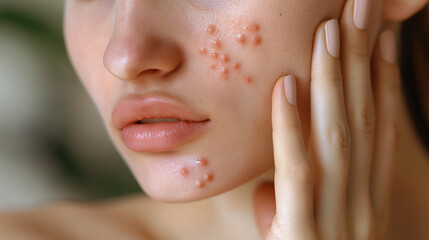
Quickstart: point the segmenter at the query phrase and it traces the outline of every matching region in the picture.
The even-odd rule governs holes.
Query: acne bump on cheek
[[[222,34],[218,27],[212,24],[210,24],[206,29],[205,34],[208,38],[208,41],[204,44],[200,46],[199,51],[200,54],[209,60],[209,69],[218,74],[219,77],[225,81],[229,80],[231,76],[241,79],[245,83],[252,83],[252,77],[242,71],[242,63],[232,57],[224,50],[221,38]],[[251,50],[262,44],[263,40],[260,34],[260,26],[256,23],[250,23],[242,24],[238,21],[231,37],[234,43],[236,43],[238,48],[245,50]]]
[[[262,43],[262,39],[260,35],[259,34],[260,26],[255,23],[251,23],[253,24],[248,24],[243,27],[242,26],[242,31],[241,31],[236,35],[236,39],[239,44],[244,46],[250,44],[254,46],[258,46]]]
[[[190,171],[188,167],[183,167],[179,169],[179,174],[184,178],[193,178],[189,180],[194,183],[192,184],[197,188],[201,189],[205,187],[211,182],[212,182],[214,178],[214,174],[208,171],[208,169],[209,161],[205,158],[200,158],[196,160],[195,160],[192,167],[192,172]]]

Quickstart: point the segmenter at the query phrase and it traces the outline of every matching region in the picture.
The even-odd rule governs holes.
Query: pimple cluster
[[[251,23],[244,26],[240,32],[236,35],[236,39],[239,44],[244,45],[249,45],[257,46],[261,44],[262,43],[262,39],[260,35],[259,34],[260,27],[259,25],[255,23]]]
[[[208,42],[199,47],[199,53],[210,60],[209,67],[210,70],[216,72],[222,80],[229,81],[230,75],[234,74],[240,78],[244,83],[252,83],[252,78],[247,74],[242,71],[242,64],[238,61],[230,56],[226,51],[221,40],[220,30],[215,25],[211,24],[206,28],[206,34],[208,37]],[[235,39],[237,44],[242,47],[248,46],[255,47],[262,43],[262,39],[259,33],[260,29],[259,25],[255,23],[251,23],[239,27]]]
[[[214,174],[206,170],[209,164],[208,160],[205,158],[200,158],[196,160],[195,160],[194,164],[195,170],[196,170],[201,173],[196,175],[198,175],[198,176],[195,180],[194,185],[195,183],[195,187],[200,188],[200,189],[205,187],[208,183],[213,181],[214,177]],[[180,170],[180,175],[183,177],[189,177],[190,173],[190,170],[186,167],[182,167]]]

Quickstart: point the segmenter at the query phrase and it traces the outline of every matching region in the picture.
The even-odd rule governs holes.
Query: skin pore
[[[154,232],[161,239],[175,239],[178,232],[183,239],[201,239],[212,235],[219,239],[259,239],[252,212],[252,193],[261,182],[273,179],[273,158],[271,117],[271,95],[275,81],[281,76],[292,73],[297,76],[298,107],[300,111],[305,139],[309,136],[310,119],[309,115],[310,67],[314,31],[318,24],[324,20],[339,17],[344,0],[287,0],[217,0],[96,0],[90,1],[66,0],[64,28],[68,52],[79,77],[99,110],[109,135],[141,186],[150,197],[163,202],[138,197],[106,205],[110,213],[121,218],[132,219]],[[132,151],[123,143],[120,131],[112,124],[112,112],[120,100],[131,94],[141,94],[160,93],[173,98],[179,103],[211,120],[210,125],[197,139],[172,151],[147,153]],[[371,46],[375,42],[381,23],[383,1],[371,1],[372,13],[370,23]],[[406,152],[413,148],[413,159],[423,159],[424,155],[417,145],[399,144],[403,152],[397,155],[407,159]],[[403,128],[401,135],[414,139],[409,128]],[[401,114],[400,126],[409,126],[408,120]],[[405,177],[401,183],[422,181]],[[404,202],[394,202],[393,206],[400,206]],[[164,202],[183,202],[174,205]],[[418,172],[415,168],[408,172]],[[408,195],[419,196],[415,192]]]

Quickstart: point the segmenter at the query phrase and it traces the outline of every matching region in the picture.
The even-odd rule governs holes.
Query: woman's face
[[[73,64],[81,80],[97,106],[111,138],[146,193],[157,199],[167,201],[191,201],[213,196],[238,186],[273,168],[271,112],[271,95],[276,80],[284,74],[295,74],[298,79],[298,99],[305,135],[309,133],[309,85],[311,53],[314,30],[322,20],[339,17],[344,0],[121,0],[66,0],[65,34],[67,47]],[[208,120],[198,132],[191,137],[187,136],[174,140],[168,138],[156,143],[146,142],[147,133],[140,128],[145,124],[134,124],[124,128],[118,124],[124,116],[144,110],[138,103],[143,101],[139,97],[168,97],[168,101],[181,106],[197,115],[198,120]],[[134,122],[139,121],[138,116],[132,116]]]

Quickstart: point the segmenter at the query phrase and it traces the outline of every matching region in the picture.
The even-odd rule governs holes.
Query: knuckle
[[[366,103],[357,108],[354,112],[354,117],[353,115],[354,123],[355,127],[365,133],[372,133],[375,131],[376,123],[375,110],[372,104],[370,104],[370,101],[366,101]]]
[[[301,129],[301,124],[299,120],[300,119],[293,119],[290,121],[285,121],[284,124],[285,129],[289,130],[294,129],[292,130],[297,130]]]
[[[291,115],[287,117],[287,118],[280,121],[274,121],[273,124],[273,132],[278,132],[276,131],[282,132],[286,132],[293,131],[301,129],[301,122],[299,117],[298,114],[291,114]]]
[[[303,224],[292,226],[291,225],[290,221],[285,221],[281,215],[276,215],[273,219],[271,227],[268,233],[268,236],[264,239],[269,240],[275,240],[296,239],[300,239],[315,240],[317,239],[314,232],[312,231],[311,226],[303,226]],[[289,216],[283,216],[287,218]]]
[[[369,58],[371,53],[370,50],[369,42],[366,40],[358,40],[358,41],[351,45],[350,49],[353,55],[354,55],[361,58]]]
[[[327,71],[326,70],[325,76],[326,80],[332,82],[341,82],[342,80],[342,73],[340,68],[334,67],[334,68]]]
[[[283,224],[279,223],[279,221],[277,217],[275,217],[272,223],[272,227],[271,227],[269,236],[269,240],[277,240],[288,239],[288,230],[286,230],[286,224]]]
[[[342,122],[338,123],[328,129],[327,136],[328,143],[335,148],[339,150],[344,153],[348,152],[350,150],[351,142],[351,138],[349,129],[346,123]]]
[[[398,70],[396,69],[395,68],[395,72],[393,76],[389,75],[389,77],[386,76],[382,81],[383,82],[385,87],[390,90],[395,91],[399,90],[401,86],[401,82],[399,76]]]
[[[294,133],[299,133],[301,132],[301,128],[299,123],[293,124],[295,123],[285,123],[281,125],[273,127],[272,132],[273,137],[274,137],[277,139],[285,139],[288,141],[296,141],[296,134]],[[285,137],[286,135],[286,139]]]

